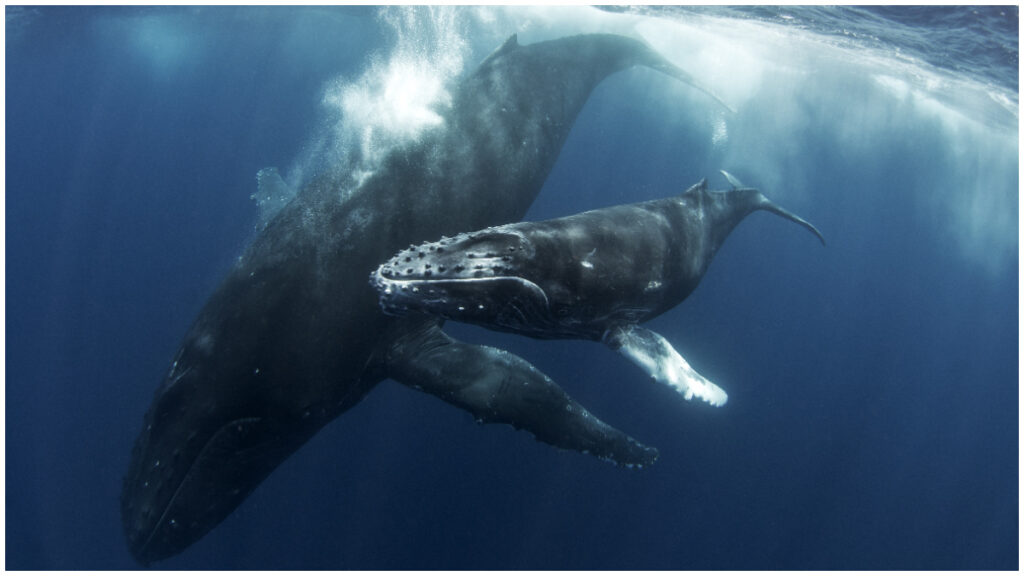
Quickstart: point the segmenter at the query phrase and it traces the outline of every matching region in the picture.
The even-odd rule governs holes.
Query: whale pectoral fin
[[[629,436],[599,420],[562,390],[555,382],[524,360],[504,350],[459,342],[436,328],[417,338],[414,345],[408,342],[402,344],[396,355],[389,357],[388,366],[389,376],[403,384],[429,393],[469,412],[481,423],[505,423],[532,433],[538,440],[560,448],[575,450],[628,466],[641,466],[653,463],[657,457],[657,450],[640,444]]]
[[[726,403],[728,397],[725,391],[695,371],[664,337],[648,329],[636,325],[615,326],[605,333],[603,340],[609,347],[618,351],[646,371],[652,378],[669,386],[684,396],[687,401],[695,397],[715,406],[720,406]]]

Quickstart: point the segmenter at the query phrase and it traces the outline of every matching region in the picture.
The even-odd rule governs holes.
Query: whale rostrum
[[[663,337],[638,325],[680,304],[699,284],[719,247],[745,217],[758,209],[771,212],[809,229],[824,245],[824,238],[814,225],[771,202],[757,189],[745,187],[733,176],[723,171],[733,189],[712,192],[704,179],[681,194],[657,200],[610,207],[545,221],[507,224],[412,246],[399,252],[371,273],[369,282],[378,290],[380,307],[389,314],[424,312],[447,319],[543,339],[564,338],[599,340],[622,353],[657,380],[672,387],[687,398],[697,397],[717,406],[726,403],[726,393],[695,371]]]

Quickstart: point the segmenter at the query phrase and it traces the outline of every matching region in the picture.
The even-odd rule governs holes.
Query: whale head
[[[539,278],[534,257],[535,249],[530,239],[513,226],[500,226],[409,247],[378,267],[370,276],[370,283],[377,289],[381,308],[388,314],[402,315],[414,312],[423,312],[451,320],[475,324],[498,330],[529,334],[538,337],[552,337],[552,331],[558,332],[551,310],[550,286]]]
[[[276,362],[263,348],[250,346],[246,341],[255,332],[249,323],[239,332],[218,327],[235,321],[236,315],[219,313],[224,309],[216,306],[214,314],[203,314],[189,331],[175,359],[155,395],[132,453],[130,465],[122,483],[121,518],[130,553],[141,563],[147,565],[181,552],[216,526],[236,508],[269,473],[331,418],[331,413],[309,408],[308,396],[294,387],[280,392],[273,384],[283,370],[294,365],[289,361]]]

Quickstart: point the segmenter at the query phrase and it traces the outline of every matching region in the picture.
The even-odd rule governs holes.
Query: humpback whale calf
[[[395,149],[354,191],[344,176],[325,175],[311,182],[262,229],[200,311],[186,335],[145,416],[123,484],[120,512],[129,550],[143,564],[180,553],[226,518],[277,466],[328,423],[357,403],[385,377],[434,395],[469,412],[479,421],[511,424],[554,446],[586,452],[627,466],[653,463],[658,453],[596,418],[528,362],[504,351],[457,341],[442,333],[439,319],[426,315],[398,317],[382,313],[365,273],[403,246],[522,218],[549,174],[577,116],[593,89],[607,76],[633,66],[646,66],[693,85],[690,77],[639,40],[596,33],[521,46],[514,35],[454,87],[451,107],[442,113],[443,126],[424,133],[417,141]]]
[[[538,338],[570,338],[600,340],[622,353],[656,379],[682,393],[687,400],[695,396],[717,406],[727,401],[727,393],[691,368],[688,362],[660,335],[639,325],[684,301],[698,285],[718,249],[740,221],[756,210],[767,210],[807,228],[824,243],[824,238],[813,225],[768,200],[759,190],[745,187],[723,170],[733,189],[725,191],[709,191],[705,179],[674,197],[595,210],[547,221],[506,224],[414,246],[399,252],[371,273],[370,282],[379,292],[381,309],[398,316],[413,311],[430,313],[448,319]]]

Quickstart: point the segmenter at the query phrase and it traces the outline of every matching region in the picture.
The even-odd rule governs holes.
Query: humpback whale
[[[775,213],[808,229],[824,244],[824,238],[814,225],[769,201],[758,189],[745,187],[732,175],[722,172],[733,187],[725,191],[709,191],[706,178],[675,197],[600,209],[551,220],[502,225],[421,244],[397,253],[370,274],[370,283],[377,289],[382,310],[397,315],[422,311],[448,319],[538,338],[576,338],[602,341],[637,364],[651,376],[689,398],[697,397],[715,406],[726,403],[727,393],[698,373],[661,335],[638,325],[680,304],[698,285],[723,242],[744,218],[758,209]]]
[[[514,35],[454,87],[451,107],[442,114],[444,125],[391,152],[373,173],[352,190],[344,176],[326,174],[308,184],[264,226],[201,309],[182,342],[144,418],[123,483],[120,514],[130,552],[143,565],[181,552],[220,523],[283,461],[328,423],[356,404],[386,377],[436,396],[471,413],[479,421],[511,424],[554,446],[585,452],[626,466],[653,463],[658,453],[596,418],[528,362],[504,351],[457,341],[441,331],[439,319],[426,315],[384,315],[365,274],[399,248],[430,239],[521,219],[546,180],[578,114],[594,88],[609,75],[633,66],[645,66],[695,86],[691,77],[639,40],[597,33],[520,46]]]

